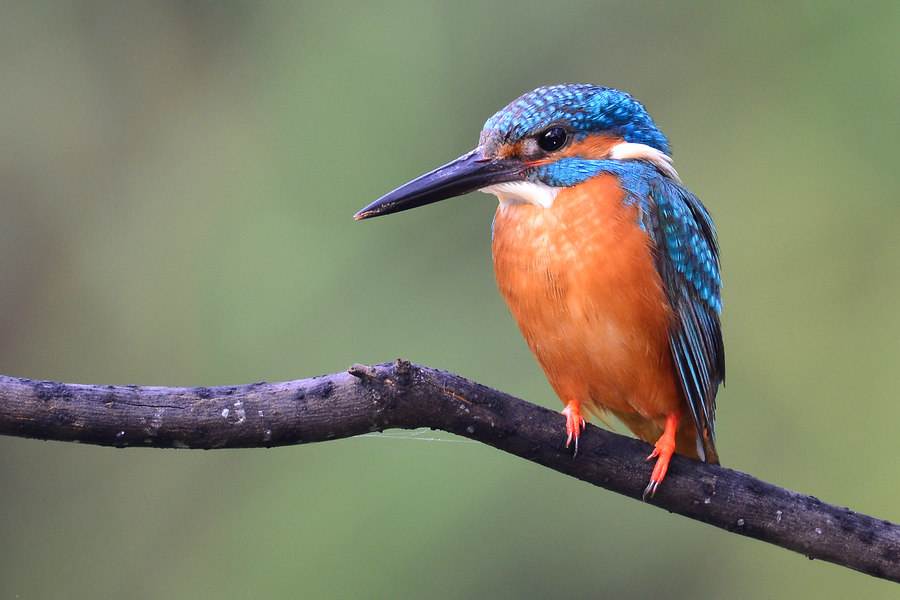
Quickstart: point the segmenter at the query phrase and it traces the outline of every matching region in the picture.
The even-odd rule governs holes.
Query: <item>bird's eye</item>
[[[538,145],[543,151],[550,152],[557,150],[566,144],[568,140],[568,133],[566,129],[560,126],[556,126],[548,129],[538,135],[537,140]]]

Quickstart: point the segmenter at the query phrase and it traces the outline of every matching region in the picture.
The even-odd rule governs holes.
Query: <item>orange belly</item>
[[[553,387],[564,403],[574,400],[597,412],[611,411],[642,439],[653,442],[661,434],[665,415],[682,410],[684,403],[676,376],[667,336],[672,316],[661,281],[654,264],[649,237],[638,225],[638,207],[623,204],[624,194],[614,176],[604,175],[579,185],[561,190],[550,208],[529,204],[500,205],[495,216],[492,251],[498,286],[527,341]],[[693,430],[687,418],[679,435],[678,452],[694,456]]]

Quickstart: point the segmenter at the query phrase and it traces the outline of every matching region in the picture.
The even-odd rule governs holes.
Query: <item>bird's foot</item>
[[[566,429],[567,437],[565,447],[568,448],[574,443],[574,448],[573,457],[577,456],[578,448],[578,441],[581,433],[586,426],[586,422],[581,413],[580,404],[576,401],[570,401],[561,412],[566,418]]]
[[[649,498],[653,497],[666,475],[671,458],[674,453],[676,445],[675,440],[675,435],[678,424],[678,415],[667,415],[664,432],[655,444],[654,449],[646,460],[657,459],[648,484],[643,491],[642,498],[645,502]]]

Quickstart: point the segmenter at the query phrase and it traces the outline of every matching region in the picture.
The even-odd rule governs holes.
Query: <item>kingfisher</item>
[[[716,393],[725,376],[724,351],[721,329],[720,265],[717,239],[712,217],[698,198],[683,185],[673,164],[669,142],[641,103],[625,91],[588,84],[562,84],[538,88],[519,97],[485,121],[477,148],[391,191],[357,212],[354,219],[359,220],[406,210],[480,190],[500,200],[492,224],[492,254],[497,285],[530,348],[564,406],[566,445],[577,456],[578,439],[586,425],[585,415],[594,414],[603,421],[611,414],[654,448],[646,460],[657,459],[643,497],[653,496],[666,475],[673,452],[718,465],[715,437]]]

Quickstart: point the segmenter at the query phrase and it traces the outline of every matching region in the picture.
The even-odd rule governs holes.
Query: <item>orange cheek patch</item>
[[[554,154],[554,159],[565,157],[577,157],[589,159],[603,159],[608,157],[613,147],[618,144],[624,141],[622,138],[613,136],[603,135],[592,135],[571,144],[559,152]]]
[[[571,144],[565,148],[557,152],[551,153],[548,157],[526,162],[527,166],[531,167],[544,165],[552,163],[562,158],[571,157],[575,157],[587,159],[601,159],[608,158],[613,147],[624,141],[622,138],[604,135],[593,135]]]
[[[530,167],[548,164],[565,157],[574,157],[598,160],[608,158],[613,147],[624,141],[621,137],[602,135],[588,136],[581,140],[573,143],[558,152],[552,152],[549,156],[535,160],[527,161],[526,165]],[[523,142],[519,141],[513,144],[506,144],[498,148],[497,153],[498,158],[517,158],[524,155]]]

